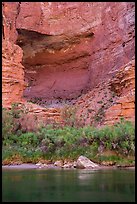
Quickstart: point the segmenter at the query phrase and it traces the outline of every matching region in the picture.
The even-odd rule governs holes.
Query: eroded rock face
[[[82,2],[78,3],[70,2],[22,2],[20,5],[20,11],[16,21],[16,27],[18,30],[18,38],[17,42],[24,50],[23,64],[25,67],[25,77],[29,87],[25,90],[24,95],[27,99],[40,104],[50,104],[51,102],[56,103],[61,100],[71,100],[76,98],[88,89],[92,89],[94,87],[104,78],[109,78],[108,72],[111,70],[112,73],[130,60],[134,54],[134,3],[104,2]]]
[[[10,2],[4,2],[2,6],[3,27],[1,28],[3,29],[2,36],[2,105],[5,107],[10,107],[12,103],[23,102],[23,92],[25,87],[24,78],[24,68],[22,64],[21,65],[23,54],[23,50],[17,45],[15,43],[17,37],[16,26],[16,20],[18,13],[18,7],[19,3],[17,2],[14,3]]]
[[[127,64],[120,69],[120,70],[110,82],[109,85],[110,85],[110,89],[118,96],[114,104],[109,108],[108,109],[105,114],[105,124],[112,124],[116,121],[121,117],[122,117],[128,120],[135,121],[135,59],[133,59]]]
[[[89,124],[94,116],[99,119],[98,115],[105,115],[101,108],[101,100],[104,100],[106,113],[106,122],[114,120],[107,115],[111,114],[111,109],[115,103],[120,103],[124,107],[133,107],[134,100],[126,99],[121,97],[126,97],[132,88],[125,79],[125,71],[120,68],[132,60],[134,55],[135,41],[134,42],[135,34],[135,2],[4,2],[2,10],[3,20],[3,76],[3,87],[2,91],[3,97],[3,106],[9,105],[14,102],[21,102],[23,98],[27,101],[31,101],[41,106],[45,107],[59,108],[61,104],[71,104],[74,100],[79,110],[79,115],[88,114],[88,120],[84,121]],[[115,97],[108,104],[108,99],[112,99],[112,92],[120,93]],[[119,114],[130,118],[134,118],[127,116],[127,109],[122,109],[123,113]],[[100,92],[99,101],[96,100],[96,90]],[[115,79],[111,85],[107,83],[113,76]],[[134,67],[131,66],[133,77],[134,75]],[[42,114],[44,113],[43,109],[39,108]],[[120,69],[119,75],[115,75]],[[106,91],[103,95],[103,87]],[[121,103],[119,100],[125,100]],[[105,85],[103,81],[107,81]],[[124,88],[126,82],[127,86]]]
[[[89,75],[88,74],[89,70],[88,68],[90,52],[88,44],[94,34],[90,30],[77,36],[67,37],[63,35],[57,36],[49,36],[35,32],[23,30],[18,30],[19,36],[17,43],[23,48],[24,53],[23,60],[23,64],[25,68],[25,78],[28,84],[28,88],[25,90],[24,95],[28,99],[33,101],[42,105],[47,102],[51,103],[51,101],[55,103],[59,102],[59,100],[71,100],[77,98],[86,87],[89,79]]]
[[[78,107],[77,112],[77,118],[79,118],[87,125],[95,125],[114,124],[114,123],[119,121],[121,119],[119,118],[124,118],[128,120],[135,121],[135,58],[128,63],[124,66],[121,67],[110,79],[106,80],[104,80],[94,88],[86,94],[82,95],[76,103],[76,107]]]
[[[21,63],[22,59],[23,53],[22,49],[18,46],[9,41],[3,40],[2,45],[2,103],[4,107],[8,107],[13,103],[23,102],[23,97],[22,97],[24,89],[24,68]]]

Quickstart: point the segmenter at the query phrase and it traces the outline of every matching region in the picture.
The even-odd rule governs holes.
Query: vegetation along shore
[[[8,165],[31,164],[37,164],[37,166],[48,165],[51,167],[52,165],[61,167],[67,164],[66,166],[73,163],[73,167],[80,155],[83,155],[96,164],[104,166],[131,167],[135,167],[135,127],[133,123],[129,121],[122,119],[118,122],[111,126],[104,126],[99,128],[91,126],[75,127],[74,125],[68,126],[70,125],[61,126],[52,124],[48,125],[42,126],[36,131],[24,132],[20,129],[15,130],[15,115],[14,113],[3,108],[2,133],[2,165]]]

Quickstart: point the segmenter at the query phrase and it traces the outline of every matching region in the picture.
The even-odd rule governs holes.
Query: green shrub
[[[2,139],[7,138],[7,139],[11,136],[13,132],[14,124],[13,117],[10,113],[6,108],[3,108],[2,111]]]
[[[134,156],[135,152],[135,127],[131,122],[122,120],[118,123],[112,126],[105,126],[101,128],[97,128],[89,126],[81,127],[63,126],[65,127],[54,127],[50,125],[39,129],[36,133],[34,132],[21,133],[20,135],[13,134],[11,130],[10,134],[6,137],[3,137],[3,155],[4,153],[3,159],[5,159],[13,156],[13,153],[20,155],[20,156],[24,162],[32,162],[36,161],[40,158],[53,159],[63,159],[67,158],[72,159],[77,159],[77,156],[84,155],[95,161],[102,161],[104,157],[100,153],[99,149],[101,145],[104,151],[108,150],[115,151],[117,155],[121,155],[124,157],[130,156],[128,155]],[[119,160],[117,158],[116,162]]]

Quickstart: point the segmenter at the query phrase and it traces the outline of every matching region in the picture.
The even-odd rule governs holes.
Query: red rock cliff
[[[2,3],[2,18],[3,22],[2,33],[2,103],[4,107],[10,106],[12,103],[17,102],[21,102],[23,101],[24,81],[24,68],[22,64],[21,65],[23,54],[23,50],[17,45],[15,43],[17,37],[16,26],[16,21],[18,10],[18,3],[8,3],[4,2],[6,3]]]
[[[109,80],[126,64],[131,61],[135,54],[135,40],[134,42],[135,35],[134,31],[135,25],[135,2],[5,2],[3,5],[3,88],[3,105],[5,106],[15,101],[20,101],[24,98],[42,106],[49,106],[56,107],[63,103],[69,103],[80,100],[81,95],[86,94],[94,89],[100,83],[104,80]]]

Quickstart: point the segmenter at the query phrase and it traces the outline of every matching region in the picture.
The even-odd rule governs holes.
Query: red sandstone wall
[[[46,74],[47,80],[42,79],[43,89],[40,95],[44,94],[47,95],[47,92],[43,93],[47,86],[51,87],[51,86],[58,76],[58,82],[56,88],[61,94],[65,83],[67,87],[67,95],[74,94],[78,91],[78,96],[82,89],[93,88],[92,92],[94,92],[96,88],[95,87],[104,80],[110,79],[123,66],[129,62],[135,54],[135,32],[135,2],[3,2],[2,13],[3,17],[2,66],[2,94],[3,106],[7,106],[14,102],[21,102],[25,86],[24,73],[24,68],[21,63],[23,56],[23,51],[19,46],[15,45],[18,35],[16,29],[24,29],[28,31],[33,31],[51,36],[49,43],[51,47],[56,43],[59,47],[61,42],[65,39],[65,47],[56,52],[54,45],[52,50],[46,50],[46,55],[44,55],[42,51],[38,56],[38,51],[32,50],[29,46],[28,53],[24,53],[24,58],[29,64],[25,67],[25,71],[31,71],[32,63],[36,69],[35,62],[43,62],[44,66],[44,71],[38,70],[37,71],[38,86],[33,87],[32,96],[34,92],[37,96],[42,86],[41,85],[42,76]],[[110,120],[109,113],[113,111],[113,107],[106,112],[106,121]],[[124,100],[124,102],[119,102],[124,107],[127,104],[128,100]],[[93,37],[85,37],[87,34],[94,33]],[[85,105],[83,111],[87,111],[89,105]],[[122,108],[123,115],[127,114],[124,108]],[[50,69],[54,70],[50,78]],[[66,74],[62,76],[63,70],[65,70]],[[95,98],[91,96],[90,100]],[[133,104],[132,105],[131,109],[134,109]],[[77,41],[80,37],[81,41]],[[133,101],[129,101],[134,103],[134,97]],[[133,118],[134,114],[132,110]]]
[[[74,35],[79,34],[85,32],[89,29],[94,33],[94,37],[88,45],[90,52],[91,57],[90,58],[89,68],[90,72],[89,85],[90,87],[94,87],[105,75],[110,71],[114,71],[120,68],[124,64],[128,63],[134,55],[134,45],[135,8],[135,2],[69,2],[22,2],[20,5],[20,12],[17,18],[16,24],[17,28],[24,28],[30,30],[37,31],[41,33],[53,35]],[[71,63],[69,66],[71,67]]]
[[[2,87],[2,105],[7,107],[11,105],[11,103],[15,103],[23,101],[22,97],[24,88],[24,70],[22,64],[21,65],[22,58],[23,52],[22,54],[22,49],[18,46],[14,44],[9,41],[3,40],[2,45]]]
[[[94,88],[86,94],[81,96],[77,102],[76,104],[78,117],[84,123],[88,125],[95,125],[114,124],[114,123],[119,121],[121,117],[131,121],[135,121],[135,58],[128,63],[120,68],[114,75],[113,77],[107,80],[105,79],[99,84]]]
[[[18,2],[13,3],[11,2],[4,2],[2,6],[3,21],[3,25],[2,46],[2,105],[5,107],[9,107],[12,103],[21,102],[23,101],[22,97],[24,89],[24,68],[22,64],[21,65],[23,54],[23,53],[22,49],[18,46],[14,44],[16,40],[17,36],[16,27],[16,20],[17,14]]]
[[[2,5],[2,13],[3,27],[4,39],[11,41],[15,43],[15,42],[17,38],[16,25],[16,21],[19,11],[19,2],[3,2]]]

